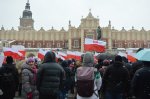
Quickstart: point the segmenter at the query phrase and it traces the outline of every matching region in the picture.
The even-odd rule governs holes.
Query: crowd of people
[[[56,62],[56,57],[54,52],[50,51],[45,54],[43,61],[39,63],[37,59],[32,56],[28,56],[27,59],[19,61],[15,63],[11,56],[7,56],[6,61],[0,69],[0,99],[12,99],[17,95],[21,97],[21,99],[68,99],[68,95],[70,94],[74,95],[74,99],[150,99],[150,61],[141,61],[137,60],[137,61],[133,63],[129,62],[127,58],[116,55],[113,60],[105,59],[98,58],[98,61],[95,61],[92,52],[87,52],[82,56],[80,61],[72,59],[65,60],[59,59]]]

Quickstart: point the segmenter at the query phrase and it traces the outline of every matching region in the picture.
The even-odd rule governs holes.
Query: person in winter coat
[[[103,59],[99,58],[98,59],[98,64],[95,65],[95,66],[99,71],[100,67],[101,69],[103,65]]]
[[[137,70],[135,74],[134,75],[134,76],[132,80],[131,86],[133,94],[136,98],[137,99],[150,99],[150,62],[146,61],[142,63],[144,63],[144,64],[143,68]]]
[[[47,52],[45,56],[44,55],[44,60],[42,64],[40,64],[40,67],[37,74],[37,88],[39,92],[39,99],[57,99],[59,96],[60,92],[62,88],[62,85],[65,73],[63,68],[57,63],[56,62],[56,57],[54,52]]]
[[[124,95],[128,92],[129,88],[128,89],[129,83],[129,74],[128,70],[124,67],[123,66],[122,57],[118,55],[115,58],[115,62],[107,68],[104,74],[103,78],[102,89],[102,93],[104,94],[104,98],[107,99],[123,99]]]
[[[94,91],[92,95],[93,96],[88,97],[84,97],[80,96],[78,92],[77,93],[77,99],[99,99],[98,90],[100,90],[102,82],[102,80],[100,74],[98,71],[94,66],[94,57],[92,53],[88,52],[85,54],[84,53],[83,59],[83,63],[81,67],[77,68],[77,73],[78,72],[78,68],[79,69],[83,67],[93,67],[94,69],[94,90],[93,88]],[[77,77],[75,80],[77,81]],[[78,85],[77,86],[78,88]]]
[[[15,93],[17,90],[18,85],[19,81],[19,75],[15,65],[13,62],[13,58],[11,56],[7,56],[6,59],[6,64],[2,64],[4,65],[0,68],[0,88],[3,94],[3,95],[0,96],[0,99],[13,99],[15,97]]]
[[[26,61],[25,60],[21,60],[20,62],[20,59],[17,63],[16,61],[16,67],[18,71],[19,75],[19,79],[18,92],[18,96],[22,97],[21,96],[22,86],[22,80],[21,82],[22,78],[21,80],[22,76],[22,66]]]
[[[29,57],[26,62],[27,63],[23,64],[22,71],[22,78],[21,76],[22,80],[22,94],[21,92],[22,96],[22,99],[38,99],[38,92],[36,86],[36,78],[37,70],[34,64],[35,60],[33,59],[35,58]]]
[[[103,76],[107,68],[110,64],[110,61],[106,59],[103,61],[103,63],[102,67],[98,70],[100,73],[103,78]]]
[[[61,93],[62,91],[62,95],[60,99],[65,99],[67,96],[69,90],[71,90],[72,81],[71,77],[71,73],[72,74],[67,61],[65,60],[66,61],[62,61],[61,65],[63,68],[65,72],[65,79],[63,81],[63,87]]]

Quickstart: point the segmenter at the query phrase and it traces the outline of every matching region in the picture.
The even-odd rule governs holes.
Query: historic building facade
[[[10,30],[5,30],[3,26],[1,27],[0,34],[0,38],[1,42],[4,41],[8,40],[9,41],[14,41],[9,45],[22,45],[26,47],[27,48],[60,48],[72,50],[84,51],[84,38],[86,37],[94,39],[98,38],[97,37],[97,35],[96,30],[99,25],[101,28],[102,33],[102,37],[101,39],[107,42],[107,44],[106,48],[108,49],[119,48],[137,48],[141,47],[150,48],[150,30],[148,31],[144,30],[143,26],[139,32],[136,28],[135,30],[133,26],[131,30],[125,30],[123,26],[122,30],[118,30],[114,29],[111,25],[111,21],[108,22],[108,26],[107,27],[103,27],[100,25],[99,18],[95,18],[89,10],[87,17],[81,19],[81,22],[78,28],[74,27],[71,25],[71,21],[69,21],[68,26],[68,30],[64,30],[64,27],[60,30],[56,30],[52,27],[51,29],[46,31],[41,26],[41,30],[35,30],[34,27],[34,21],[32,17],[32,13],[30,10],[30,6],[29,2],[27,2],[21,18],[20,19],[20,25],[18,28],[18,30],[14,30],[13,28]]]

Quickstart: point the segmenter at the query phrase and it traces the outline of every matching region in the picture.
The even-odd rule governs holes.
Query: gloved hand
[[[28,93],[27,94],[27,99],[32,99],[33,95],[32,96],[32,92]]]

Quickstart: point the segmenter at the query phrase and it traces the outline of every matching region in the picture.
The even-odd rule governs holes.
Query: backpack
[[[79,95],[80,96],[85,97],[89,97],[93,95],[94,91],[94,67],[79,67],[77,70],[77,92]]]

